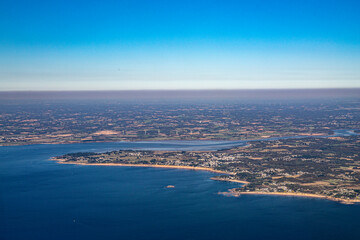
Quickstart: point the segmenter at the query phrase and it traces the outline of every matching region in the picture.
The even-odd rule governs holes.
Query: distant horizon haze
[[[322,89],[318,88],[316,89],[240,89],[226,90],[222,89],[216,90],[132,90],[82,91],[0,91],[0,100],[33,99],[55,99],[120,99],[124,100],[145,99],[236,99],[310,99],[333,98],[360,98],[360,88],[324,88]]]

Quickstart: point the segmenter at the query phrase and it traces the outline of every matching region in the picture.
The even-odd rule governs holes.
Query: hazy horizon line
[[[312,87],[310,88],[242,88],[230,89],[226,88],[210,89],[185,89],[187,88],[181,89],[122,89],[112,90],[108,89],[94,90],[86,90],[88,89],[81,90],[77,89],[71,90],[61,90],[63,89],[57,90],[0,90],[0,93],[9,92],[121,92],[134,91],[132,92],[139,91],[145,91],[149,92],[154,91],[164,91],[162,92],[171,91],[278,91],[307,90],[356,90],[356,89],[360,90],[360,87],[326,87],[322,88]]]
[[[229,99],[233,100],[256,99],[310,99],[333,98],[360,98],[360,88],[306,88],[302,89],[211,89],[207,89],[165,90],[161,89],[157,90],[65,90],[35,91],[31,90],[25,91],[0,91],[0,100],[6,100],[40,99],[46,100],[55,99],[119,99],[123,100],[160,99]]]

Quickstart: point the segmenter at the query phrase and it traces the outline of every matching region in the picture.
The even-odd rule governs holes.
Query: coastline
[[[239,197],[242,195],[261,195],[280,196],[301,197],[311,198],[315,198],[329,200],[337,202],[344,204],[351,204],[360,203],[360,200],[354,199],[355,200],[348,199],[344,199],[336,198],[328,196],[316,194],[306,193],[299,193],[279,192],[255,192],[257,191],[245,192],[237,191],[234,189],[229,189],[228,192],[220,192],[218,193],[226,196],[230,196]]]
[[[241,180],[231,179],[226,179],[217,177],[213,177],[209,179],[212,179],[210,180],[220,181],[231,182],[240,183],[245,185],[249,184],[249,182]]]
[[[134,164],[112,163],[96,163],[74,162],[65,162],[64,160],[55,158],[50,158],[60,164],[82,165],[85,166],[106,166],[129,167],[166,168],[169,169],[178,169],[200,171],[204,171],[229,175],[233,173],[230,172],[222,171],[204,167],[179,166],[171,165],[163,165],[141,164]],[[307,193],[299,193],[277,192],[258,192],[254,191],[250,192],[245,192],[237,191],[234,187],[226,192],[221,192],[217,193],[219,194],[227,196],[239,197],[242,195],[264,195],[283,196],[300,197],[315,198],[329,200],[337,202],[344,204],[351,204],[360,203],[360,200],[356,199],[353,200],[349,199],[341,199],[323,195]],[[250,183],[242,180],[231,179],[227,179],[216,177],[212,177],[209,179],[216,181],[222,181],[240,183],[246,185]]]
[[[145,167],[160,168],[177,169],[181,169],[199,171],[204,171],[216,173],[227,174],[231,174],[231,173],[219,170],[211,169],[213,168],[199,167],[186,166],[166,165],[162,165],[142,164],[133,164],[113,163],[94,163],[74,162],[69,162],[61,161],[61,159],[54,159],[56,158],[52,159],[61,164],[83,165],[88,166],[105,166],[134,167]]]
[[[125,139],[127,140],[111,141],[104,141],[100,140],[92,141],[70,141],[48,142],[27,142],[5,143],[0,143],[0,147],[8,147],[21,146],[42,145],[57,145],[76,144],[97,143],[120,143],[124,142],[126,143],[130,143],[145,142],[143,141],[145,140],[137,139]],[[250,141],[257,140],[259,139],[214,139],[208,138],[210,139],[200,139],[200,141],[221,141],[225,143],[226,142],[241,141]],[[146,142],[151,142],[172,141],[199,141],[199,139],[190,139],[186,140],[182,139],[170,138],[168,139],[150,139],[145,141]],[[264,140],[265,139],[261,139],[259,140]]]

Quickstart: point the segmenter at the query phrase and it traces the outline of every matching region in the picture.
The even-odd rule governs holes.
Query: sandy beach
[[[234,182],[243,184],[247,185],[245,184],[249,184],[249,182],[240,180],[232,179],[226,179],[217,177],[213,177],[209,179],[217,181],[219,181]]]
[[[229,191],[227,192],[219,192],[219,194],[230,196],[238,197],[242,195],[266,195],[285,196],[298,197],[317,198],[324,199],[339,202],[345,204],[349,204],[360,203],[360,200],[343,199],[326,196],[322,195],[306,193],[297,193],[277,192],[243,192],[237,191],[234,189],[229,189]]]
[[[60,159],[52,159],[54,160],[61,164],[73,164],[78,165],[97,166],[114,166],[133,167],[144,167],[161,168],[180,169],[192,170],[199,171],[206,171],[216,173],[226,174],[230,174],[230,173],[223,171],[213,169],[204,167],[181,166],[169,165],[162,165],[142,164],[132,164],[112,163],[93,163],[73,162],[67,162],[63,161]]]

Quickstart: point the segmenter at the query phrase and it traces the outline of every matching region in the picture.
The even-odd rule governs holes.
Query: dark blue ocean
[[[360,205],[346,205],[326,200],[293,197],[263,196],[250,195],[238,197],[226,197],[217,193],[240,185],[236,183],[220,182],[209,179],[216,174],[207,172],[170,169],[93,166],[61,165],[49,160],[50,157],[78,151],[106,151],[118,149],[213,149],[227,147],[222,142],[198,143],[145,143],[100,143],[57,145],[37,145],[6,147],[0,147],[0,240],[35,240],[108,239],[257,239],[360,239]],[[174,189],[164,188],[168,185],[175,185]]]

